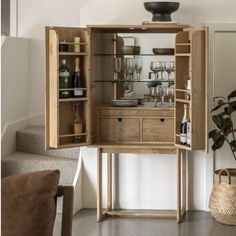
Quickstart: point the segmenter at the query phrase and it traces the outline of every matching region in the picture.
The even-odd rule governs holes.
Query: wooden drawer
[[[144,117],[174,117],[174,110],[172,109],[142,109],[128,108],[130,109],[125,108],[119,109],[110,108],[108,109],[100,109],[100,116],[125,116]]]
[[[142,125],[143,129],[142,136],[143,141],[147,141],[166,142],[174,142],[174,119],[172,118],[144,118],[143,121]]]
[[[139,141],[140,137],[140,119],[134,118],[101,118],[100,121],[100,141]]]

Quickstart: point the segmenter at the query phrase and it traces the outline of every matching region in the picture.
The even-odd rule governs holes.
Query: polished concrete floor
[[[73,223],[73,236],[236,236],[236,226],[231,226],[223,225],[218,223],[213,219],[209,213],[197,211],[188,212],[184,220],[180,225],[176,223],[175,219],[142,218],[108,218],[102,222],[98,223],[96,221],[96,210],[90,210],[84,209],[74,216]],[[60,236],[60,230],[61,216],[62,215],[58,214],[56,219],[54,231],[54,236]]]

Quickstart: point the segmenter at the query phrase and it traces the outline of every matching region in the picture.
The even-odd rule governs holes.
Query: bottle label
[[[75,89],[74,92],[74,96],[83,96],[83,90],[81,89]]]
[[[186,144],[187,142],[187,137],[186,133],[181,133],[180,136],[180,143],[182,144]]]
[[[63,71],[59,73],[59,76],[62,77],[69,77],[69,72],[67,71]]]
[[[74,134],[81,134],[82,132],[82,124],[81,123],[79,124],[74,124]]]
[[[189,122],[187,122],[187,141],[186,139],[187,145],[191,145],[191,123]]]

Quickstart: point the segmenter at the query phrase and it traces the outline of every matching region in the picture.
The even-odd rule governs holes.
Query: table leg
[[[107,153],[107,211],[111,211],[112,209],[112,153]]]
[[[102,206],[102,157],[101,150],[99,147],[97,150],[97,222],[101,221],[103,219]]]

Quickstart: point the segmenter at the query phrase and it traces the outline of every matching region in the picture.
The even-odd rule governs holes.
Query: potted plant
[[[209,205],[210,211],[214,218],[220,223],[232,225],[236,225],[236,168],[231,168],[229,169],[217,170],[214,175],[215,181],[211,195]],[[223,146],[225,142],[229,145],[233,157],[236,162],[236,130],[233,125],[236,125],[236,119],[233,120],[233,116],[236,111],[236,90],[234,90],[226,97],[214,97],[214,102],[217,102],[217,104],[212,110],[212,119],[215,125],[215,128],[209,132],[209,136],[213,141],[212,150],[215,151],[219,149]]]

